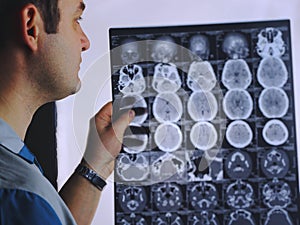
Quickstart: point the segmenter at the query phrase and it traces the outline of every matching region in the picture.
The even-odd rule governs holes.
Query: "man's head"
[[[57,33],[58,26],[60,19],[60,11],[58,7],[58,0],[0,0],[0,17],[1,21],[6,21],[0,31],[0,41],[1,39],[0,45],[6,43],[7,39],[11,38],[9,34],[10,34],[11,21],[13,21],[16,15],[17,11],[25,5],[29,3],[36,5],[40,12],[44,22],[45,30],[48,33]]]
[[[31,2],[35,4],[36,4],[39,9],[44,22],[45,30],[48,33],[56,33],[58,28],[58,26],[60,19],[60,11],[58,5],[58,0],[21,0],[24,2]]]
[[[77,91],[80,84],[78,76],[79,67],[81,62],[81,52],[89,48],[89,41],[82,29],[79,21],[81,18],[85,5],[82,0],[0,0],[0,10],[5,12],[0,14],[1,21],[8,21],[6,27],[0,31],[0,55],[2,58],[11,57],[22,70],[14,71],[14,73],[22,74],[28,83],[30,88],[40,94],[46,101],[56,100],[67,96]]]

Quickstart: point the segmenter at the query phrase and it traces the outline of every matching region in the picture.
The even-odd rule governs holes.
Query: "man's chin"
[[[58,99],[55,100],[61,100],[68,97],[73,95],[77,93],[81,88],[81,82],[80,79],[76,86],[75,88],[74,85],[72,90],[71,91],[70,89],[68,93],[65,92],[63,96],[62,94]]]
[[[82,81],[78,80],[77,84],[72,87],[71,86],[67,87],[69,88],[67,92],[67,90],[65,87],[64,91],[60,92],[60,95],[58,95],[51,101],[58,101],[64,99],[77,93],[81,88],[81,82]]]
[[[74,93],[71,94],[76,94],[81,88],[81,82],[79,79],[79,82],[78,82],[75,90]]]

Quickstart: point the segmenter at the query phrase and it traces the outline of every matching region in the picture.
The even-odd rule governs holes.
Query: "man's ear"
[[[24,44],[28,46],[28,48],[35,52],[38,48],[38,40],[40,33],[40,29],[42,28],[43,22],[39,12],[36,6],[32,4],[27,4],[22,8],[21,13],[21,30],[24,43]]]

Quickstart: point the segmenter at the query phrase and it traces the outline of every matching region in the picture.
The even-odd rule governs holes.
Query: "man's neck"
[[[26,98],[18,94],[14,93],[13,94],[7,95],[6,96],[0,95],[0,118],[1,118],[12,127],[12,128],[18,135],[22,140],[24,140],[27,129],[32,119],[32,117],[38,106],[27,101],[26,102]]]
[[[0,116],[5,122],[9,124],[22,140],[24,140],[27,129],[30,123],[35,112],[43,103],[42,97],[40,93],[33,87],[28,78],[27,74],[32,73],[28,71],[26,66],[27,64],[25,55],[20,52],[17,47],[12,47],[10,52],[6,54],[0,54],[1,65],[0,74],[1,81],[0,86]],[[11,62],[15,62],[15,66],[11,66]]]

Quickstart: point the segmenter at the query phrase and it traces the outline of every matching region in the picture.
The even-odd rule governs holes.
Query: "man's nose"
[[[82,51],[85,51],[89,49],[90,47],[90,42],[88,38],[84,32],[83,33],[81,40],[82,47]]]

